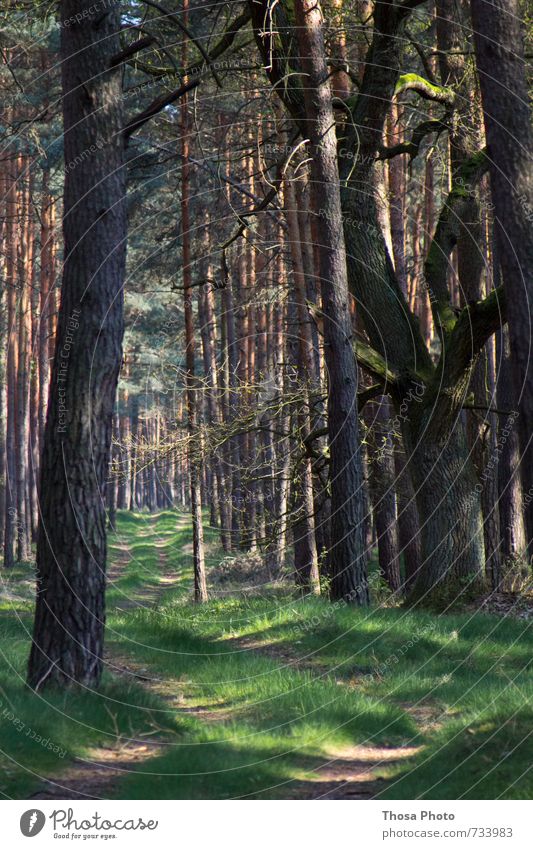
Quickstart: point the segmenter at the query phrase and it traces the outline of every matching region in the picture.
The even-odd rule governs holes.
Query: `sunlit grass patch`
[[[25,685],[25,672],[30,643],[31,617],[27,615],[16,618],[4,611],[0,618],[0,793],[9,798],[24,798],[37,787],[43,778],[60,774],[74,757],[84,756],[91,748],[99,745],[112,746],[163,725],[170,733],[176,730],[174,719],[163,712],[161,701],[140,686],[118,679],[107,672],[98,692],[80,688],[68,691],[48,690],[36,694]]]
[[[164,748],[115,784],[117,798],[219,798],[288,796],[300,781],[316,780],[316,769],[329,758],[362,746],[406,754],[393,766],[376,767],[376,774],[385,777],[387,798],[528,797],[533,791],[528,766],[528,736],[532,716],[531,635],[527,621],[475,613],[442,615],[395,606],[358,609],[322,598],[299,598],[290,589],[217,596],[203,606],[192,603],[191,520],[181,512],[165,511],[158,515],[119,513],[117,534],[110,534],[107,650],[113,665],[132,664],[160,682],[153,692],[110,666],[98,693],[84,691],[31,693],[24,684],[33,602],[33,569],[25,565],[7,577],[0,615],[0,716],[1,770],[0,791],[15,797],[28,794],[39,782],[40,775],[56,776],[72,758],[131,737],[156,732],[163,735]],[[208,569],[220,559],[216,529],[207,529]]]

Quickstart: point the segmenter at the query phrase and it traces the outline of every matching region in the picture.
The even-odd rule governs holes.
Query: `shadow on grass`
[[[162,697],[135,683],[107,673],[99,693],[82,692],[31,694],[23,683],[31,623],[31,601],[17,601],[17,615],[8,609],[14,600],[8,597],[1,615],[0,706],[0,745],[3,749],[1,791],[18,798],[28,792],[38,775],[58,773],[70,758],[108,741],[165,728],[171,736],[163,754],[148,759],[143,766],[116,783],[117,798],[220,798],[289,796],[318,788],[316,771],[328,757],[359,746],[404,748],[422,744],[422,750],[398,763],[372,767],[386,780],[379,788],[385,798],[530,798],[532,793],[528,739],[532,719],[531,636],[524,621],[499,619],[481,614],[439,616],[422,611],[395,608],[363,610],[331,605],[324,599],[295,599],[290,592],[265,593],[264,598],[222,597],[200,607],[191,603],[190,522],[181,514],[167,511],[156,516],[123,512],[118,516],[118,533],[110,537],[111,558],[121,562],[108,597],[108,648],[133,660],[165,684]],[[148,596],[157,609],[117,609],[126,595],[141,603]],[[213,560],[218,556],[214,531],[209,531]],[[60,751],[46,748],[50,740]]]

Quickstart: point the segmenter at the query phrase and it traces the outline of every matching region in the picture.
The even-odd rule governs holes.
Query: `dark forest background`
[[[439,680],[448,673],[435,661],[438,633],[467,634],[459,663],[466,663],[479,639],[489,650],[471,669],[479,677],[500,642],[483,629],[508,628],[500,644],[516,646],[519,672],[530,608],[533,531],[533,370],[531,352],[533,237],[532,135],[530,109],[531,9],[515,0],[324,1],[226,3],[74,1],[34,3],[4,1],[0,13],[0,281],[0,526],[8,644],[12,606],[19,604],[26,640],[17,661],[19,684],[39,693],[88,688],[87,699],[109,686],[104,647],[107,585],[110,652],[118,636],[162,647],[136,607],[167,604],[200,630],[173,635],[172,650],[216,637],[209,625],[237,610],[236,635],[248,649],[246,626],[273,617],[279,629],[289,609],[300,611],[281,641],[319,654],[329,642],[322,629],[338,627],[338,656],[327,650],[324,669],[348,663],[348,636],[370,656],[352,674],[380,687],[400,646],[422,633],[411,647]],[[521,736],[523,702],[505,706],[510,693],[491,680],[494,732],[513,717]],[[362,623],[373,619],[384,640],[372,656]],[[173,786],[173,794],[209,791]],[[438,716],[456,704],[449,693]],[[393,708],[417,700],[410,691]],[[429,685],[418,671],[419,696]],[[453,781],[438,792],[460,793]],[[476,703],[492,703],[483,689]]]

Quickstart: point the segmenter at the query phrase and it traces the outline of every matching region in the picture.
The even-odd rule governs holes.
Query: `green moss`
[[[427,91],[429,95],[433,94],[453,98],[453,90],[447,87],[439,86],[432,83],[416,73],[408,73],[400,76],[395,87],[395,94],[398,94],[405,90],[419,86],[423,87]]]

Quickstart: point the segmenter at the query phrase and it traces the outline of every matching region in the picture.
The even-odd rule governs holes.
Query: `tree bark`
[[[50,369],[49,343],[50,313],[52,308],[54,277],[54,252],[55,206],[49,190],[49,171],[43,171],[41,215],[40,268],[40,309],[39,332],[39,387],[41,403],[39,410],[39,438],[41,446],[44,439],[44,434],[49,391]]]
[[[33,232],[31,214],[28,163],[22,156],[19,163],[20,177],[19,207],[21,238],[19,244],[19,256],[18,271],[20,295],[18,309],[18,359],[16,393],[16,472],[17,504],[17,561],[28,561],[30,557],[31,537],[30,530],[31,524],[27,504],[29,472],[30,383],[31,329],[31,296],[33,253]]]
[[[504,288],[507,296],[510,345],[519,415],[519,430],[521,454],[520,465],[526,506],[525,519],[530,555],[533,542],[533,440],[531,429],[533,418],[533,358],[531,348],[533,333],[533,174],[531,167],[533,152],[533,133],[525,68],[520,3],[516,0],[470,0],[477,66],[481,91],[490,170],[491,188],[495,211],[496,234]]]
[[[365,418],[372,434],[372,451],[369,464],[369,487],[372,501],[378,548],[378,558],[382,577],[393,592],[398,592],[401,585],[399,539],[397,520],[397,511],[393,439],[390,429],[389,405],[387,399],[383,397],[378,400],[378,408],[368,405],[365,409]]]
[[[310,141],[312,202],[315,214],[321,218],[319,254],[319,266],[324,318],[325,355],[328,374],[328,430],[330,453],[331,520],[331,592],[332,598],[359,604],[369,603],[363,533],[362,469],[357,407],[357,369],[353,351],[345,247],[342,235],[342,217],[334,115],[324,48],[322,14],[315,0],[296,0],[295,9],[300,57],[303,72],[307,75],[304,97],[306,117],[305,128]]]
[[[455,95],[454,118],[450,135],[450,167],[452,184],[456,184],[462,167],[469,158],[482,148],[481,111],[476,107],[475,86],[472,69],[466,58],[467,41],[465,35],[468,18],[468,5],[466,0],[437,0],[437,41],[442,84],[453,88]],[[483,252],[484,238],[481,208],[478,196],[479,187],[474,185],[470,191],[464,189],[462,213],[457,222],[456,250],[458,295],[461,306],[482,299],[485,294],[484,270],[487,263]],[[486,566],[487,575],[499,575],[500,565],[496,479],[490,476],[484,480],[481,500],[484,518],[484,531]],[[477,409],[466,413],[466,426],[474,464],[480,476],[490,459],[491,443],[495,422],[488,413],[483,417]],[[489,407],[491,395],[489,388],[494,381],[493,346],[489,340],[472,374],[470,389],[479,408]]]
[[[199,604],[207,601],[208,596],[206,579],[201,494],[201,474],[193,442],[197,436],[197,405],[198,383],[195,372],[195,340],[191,256],[191,236],[189,203],[190,181],[190,128],[188,99],[186,95],[181,102],[180,119],[181,150],[182,158],[181,187],[181,206],[184,314],[185,318],[186,368],[186,395],[189,442],[189,461],[191,506],[193,529],[194,598]],[[188,0],[184,0],[184,18],[187,23],[189,5]],[[182,56],[184,67],[187,67],[187,51],[184,45]]]
[[[83,15],[83,26],[62,26],[61,37],[65,172],[63,229],[65,257],[48,415],[45,431],[40,490],[41,515],[37,546],[37,602],[27,681],[35,690],[51,684],[62,686],[78,683],[90,688],[98,685],[101,679],[105,614],[106,541],[104,491],[108,471],[112,422],[123,335],[123,283],[125,266],[126,226],[124,158],[122,134],[122,75],[120,69],[110,67],[110,59],[119,50],[120,12],[114,4],[98,10],[89,0],[62,0],[61,20]]]
[[[513,386],[508,329],[504,328],[497,336],[497,361],[498,365],[497,394],[497,405],[499,409],[510,414],[505,417],[499,417],[498,440],[498,498],[502,547],[502,557],[506,565],[511,565],[512,561],[526,559],[526,532],[524,520],[522,479],[520,473],[520,453],[519,438],[516,426],[516,399]]]
[[[302,394],[302,400],[298,402],[298,409],[295,415],[300,444],[296,445],[296,457],[303,453],[293,474],[294,513],[293,538],[296,582],[304,590],[317,594],[320,590],[315,525],[312,462],[305,450],[305,441],[312,429],[309,411],[311,398],[316,383],[310,322],[306,304],[306,285],[303,265],[297,207],[293,185],[289,176],[284,185],[285,214],[287,222],[291,256],[294,299],[289,315],[293,318],[294,323],[289,336],[294,341],[293,353],[299,388]]]
[[[17,521],[16,441],[16,373],[17,351],[16,316],[17,293],[16,284],[18,216],[16,184],[17,174],[16,160],[11,158],[7,180],[8,185],[6,200],[6,242],[7,246],[6,257],[7,321],[6,390],[6,482],[4,548],[4,567],[9,568],[13,566],[15,561],[15,541]]]
[[[395,466],[396,478],[395,483],[398,505],[398,523],[400,547],[400,552],[403,556],[404,564],[404,590],[407,595],[413,586],[421,567],[421,554],[420,525],[415,493],[403,449],[397,448],[395,452]]]
[[[210,284],[201,288],[198,301],[199,318],[202,346],[204,373],[207,390],[207,408],[210,424],[222,426],[222,419],[220,405],[220,390],[218,385],[216,355],[216,324],[214,304],[214,295]],[[228,508],[228,498],[227,485],[223,463],[217,449],[213,461],[213,468],[217,499],[217,511],[220,516],[220,536],[223,549],[227,552],[231,550],[231,512]],[[209,244],[207,226],[205,228],[204,248],[205,256],[209,255]],[[209,262],[206,267],[206,280],[210,280],[213,272]],[[214,503],[215,493],[211,493],[211,499]]]
[[[386,115],[398,84],[404,25],[414,5],[385,2],[374,5],[372,42],[367,57],[359,92],[350,107],[350,119],[344,123],[343,149],[353,154],[339,159],[342,212],[340,219],[344,226],[349,286],[359,304],[371,348],[358,344],[358,357],[392,396],[397,415],[407,403],[407,420],[418,405],[407,400],[420,384],[424,389],[422,412],[404,426],[404,442],[410,453],[416,447],[426,473],[435,466],[439,477],[447,478],[437,455],[453,454],[459,440],[455,430],[473,365],[485,343],[504,318],[505,301],[500,292],[492,293],[484,301],[468,305],[457,314],[449,294],[446,276],[433,275],[434,297],[431,302],[434,320],[445,347],[436,366],[422,337],[416,317],[410,312],[395,274],[379,222],[376,199],[369,187],[374,185],[374,164],[380,154]],[[449,528],[463,528],[463,533],[447,533],[442,545],[454,554],[450,561],[432,556],[439,539],[427,531],[432,524],[434,532],[441,531],[426,510],[432,504],[427,482],[417,497],[420,519],[426,530],[421,536],[423,547],[423,573],[427,566],[442,596],[442,581],[470,571],[475,585],[484,564],[483,543],[466,544],[465,533],[481,523],[479,498],[467,499],[465,493],[471,489],[473,470],[463,452],[463,464],[454,468],[461,479],[453,484],[464,497],[446,501]],[[269,78],[305,139],[309,136],[304,95],[309,91],[308,77],[302,78],[303,63],[295,54],[295,41],[289,6],[281,0],[271,10],[275,33],[263,26],[270,10],[265,0],[250,0],[249,4],[256,41],[262,53]],[[485,157],[481,154],[470,165],[468,179],[475,180],[485,167]],[[415,480],[420,482],[414,457],[411,466]],[[455,200],[460,207],[461,193],[456,186]],[[423,581],[419,595],[428,598]],[[448,263],[447,254],[442,255],[445,271]],[[433,565],[442,569],[437,577]],[[440,253],[438,242],[434,252]]]
[[[416,494],[421,527],[422,565],[410,596],[411,600],[420,602],[429,601],[445,606],[478,594],[483,586],[484,555],[483,534],[483,520],[480,501],[480,486],[471,462],[463,429],[460,425],[452,428],[443,443],[422,437],[410,446],[410,467]]]

